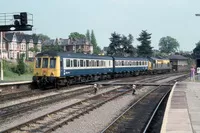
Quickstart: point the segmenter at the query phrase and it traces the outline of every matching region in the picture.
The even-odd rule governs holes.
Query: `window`
[[[70,59],[66,59],[66,67],[70,67]]]
[[[55,68],[56,64],[56,58],[50,58],[50,68]]]
[[[70,66],[73,67],[73,60],[70,60]]]
[[[77,67],[80,67],[80,60],[77,60],[77,64],[78,63]]]
[[[48,58],[43,58],[43,61],[42,68],[48,68]]]
[[[80,67],[83,67],[83,60],[80,60]]]
[[[78,60],[74,59],[74,67],[77,67],[77,61]]]
[[[111,62],[109,60],[109,66],[111,66]]]
[[[94,66],[94,60],[91,61],[91,66]]]
[[[99,65],[99,60],[97,60],[97,68]]]
[[[86,67],[89,67],[89,60],[86,60]]]
[[[86,63],[84,59],[84,68],[86,65]]]
[[[40,68],[41,66],[41,58],[36,58],[36,68]]]
[[[91,60],[89,60],[89,65],[91,68]]]
[[[122,61],[122,66],[124,66],[124,61]]]

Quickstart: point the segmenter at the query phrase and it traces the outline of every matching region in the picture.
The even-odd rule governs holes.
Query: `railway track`
[[[0,108],[0,117],[4,119],[9,118],[16,115],[17,114],[25,112],[29,110],[35,109],[40,107],[43,106],[57,102],[64,100],[80,95],[84,93],[88,93],[93,91],[93,88],[91,87],[86,87],[88,88],[84,88],[71,91],[68,91],[60,94],[60,93],[53,95],[37,99],[16,104],[9,106],[3,107],[5,108]]]
[[[154,116],[162,102],[166,97],[171,90],[171,87],[161,86],[159,86],[153,90],[149,92],[138,100],[127,109],[119,116],[104,129],[100,132],[103,133],[110,133],[127,132],[142,133],[140,132],[146,133],[144,132],[148,131],[148,128],[151,123]],[[178,80],[176,81],[180,81],[186,78],[186,76],[176,79]],[[169,81],[172,82],[174,81]]]
[[[72,91],[61,93],[56,94],[49,96],[40,98],[33,100],[27,101],[12,105],[1,108],[0,109],[0,117],[3,118],[3,122],[6,118],[9,118],[10,119],[11,117],[17,115],[15,114],[20,114],[30,110],[38,108],[42,106],[48,105],[53,103],[68,99],[82,94],[92,92],[93,90],[92,86],[87,88],[85,88]],[[162,77],[158,76],[153,78],[155,79],[153,80],[160,80],[165,78],[168,76],[164,76]],[[150,80],[152,78],[148,78],[144,79],[136,80],[139,82],[145,82]],[[29,93],[26,95],[24,96],[30,95],[34,95],[38,94],[38,92],[36,93]],[[106,88],[107,87],[102,87],[102,89]],[[52,92],[51,90],[47,92]],[[40,92],[39,95],[41,95]],[[46,91],[45,93],[47,93]]]
[[[43,95],[51,92],[58,91],[57,89],[52,89],[48,90],[29,90],[18,92],[11,93],[7,94],[0,95],[0,104],[1,104],[7,101],[12,100],[22,99],[22,98],[35,96],[38,95]],[[140,80],[146,78],[147,81],[149,79],[153,76],[146,75],[142,75],[144,76],[134,77],[135,81],[140,82],[138,81],[136,80]],[[67,87],[64,86],[58,90],[70,89],[75,87],[79,87],[80,85],[82,83],[79,83],[79,85],[74,85]],[[123,78],[123,80],[129,79],[133,77],[129,77],[127,78]],[[174,74],[170,74],[172,73],[166,75],[169,75],[167,76],[172,75],[176,75]],[[160,77],[160,75],[156,75],[159,77]],[[110,81],[114,81],[112,80],[107,80]],[[120,78],[116,78],[119,79],[120,81]]]
[[[21,124],[7,130],[3,131],[4,132],[10,132],[15,130],[24,131],[31,131],[29,132],[41,131],[42,128],[42,132],[49,132],[61,126],[61,125],[73,120],[74,119],[79,117],[79,116],[84,114],[100,106],[105,103],[118,97],[122,95],[131,91],[131,90],[124,89],[122,88],[121,90],[117,89],[112,90],[96,96],[92,97],[76,103],[69,106],[64,107],[60,109],[36,118],[27,122]],[[155,81],[152,77],[151,82]],[[158,80],[158,79],[159,78],[155,79]],[[26,126],[29,125],[28,127]]]

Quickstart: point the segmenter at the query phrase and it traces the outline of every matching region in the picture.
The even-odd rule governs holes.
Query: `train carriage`
[[[114,57],[114,63],[113,67],[115,75],[116,74],[122,74],[120,73],[124,74],[129,73],[136,75],[139,75],[139,73],[143,73],[147,72],[148,68],[148,59],[146,58],[132,58]]]
[[[113,73],[113,58],[108,56],[104,56],[90,55],[76,53],[58,52],[44,52],[36,55],[34,70],[33,82],[37,83],[37,86],[45,86],[48,84],[53,84],[58,87],[58,84],[70,84],[75,82],[79,82],[91,80],[94,80],[98,78],[104,79],[106,78]]]

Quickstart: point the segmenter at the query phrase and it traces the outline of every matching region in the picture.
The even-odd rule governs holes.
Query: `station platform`
[[[184,81],[183,82],[179,82],[174,85],[170,94],[165,111],[165,112],[161,129],[160,133],[200,133],[200,82],[196,82]]]

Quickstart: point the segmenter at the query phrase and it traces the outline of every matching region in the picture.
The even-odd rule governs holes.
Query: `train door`
[[[63,75],[64,73],[63,64],[64,62],[62,57],[60,57],[60,75],[61,77],[65,75]]]

